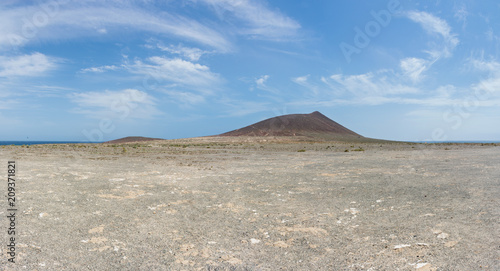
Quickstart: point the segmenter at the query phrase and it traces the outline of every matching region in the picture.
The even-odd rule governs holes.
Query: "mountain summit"
[[[309,114],[296,114],[284,115],[267,119],[251,125],[219,135],[221,136],[302,136],[327,139],[363,139],[364,137],[346,128],[317,111]]]

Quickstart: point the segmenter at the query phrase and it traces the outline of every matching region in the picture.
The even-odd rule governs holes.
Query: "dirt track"
[[[8,263],[6,254],[7,224],[6,199],[0,207],[1,225],[0,269],[17,270],[416,270],[500,270],[500,147],[473,145],[351,145],[347,143],[299,143],[287,144],[255,143],[210,143],[198,141],[181,142],[175,141],[119,145],[5,146],[0,148],[1,164],[6,165],[8,160],[15,160],[17,165],[18,233],[16,264]],[[8,175],[5,165],[2,176]]]

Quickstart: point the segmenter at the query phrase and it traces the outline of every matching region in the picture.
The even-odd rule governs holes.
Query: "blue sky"
[[[389,0],[379,1],[202,0],[140,1],[7,1],[0,2],[0,140],[109,140],[132,135],[168,138],[190,137],[219,134],[277,115],[318,111],[364,136],[386,139],[415,141],[470,140],[500,140],[500,3],[496,1],[435,1],[423,4],[418,1]]]

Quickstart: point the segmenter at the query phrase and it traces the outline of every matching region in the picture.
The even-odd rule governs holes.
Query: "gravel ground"
[[[18,209],[16,223],[16,263],[7,262],[8,225],[7,198],[0,207],[1,225],[0,270],[443,270],[500,270],[500,146],[469,144],[385,144],[286,142],[251,140],[244,142],[213,139],[193,139],[118,145],[66,145],[0,146],[1,163],[5,165],[2,176],[7,176],[7,161],[16,160],[16,199]]]

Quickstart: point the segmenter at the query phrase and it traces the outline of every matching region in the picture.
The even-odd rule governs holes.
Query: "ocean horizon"
[[[3,145],[31,145],[50,144],[79,144],[86,143],[84,144],[95,143],[102,143],[102,142],[74,141],[0,141],[0,146]]]

